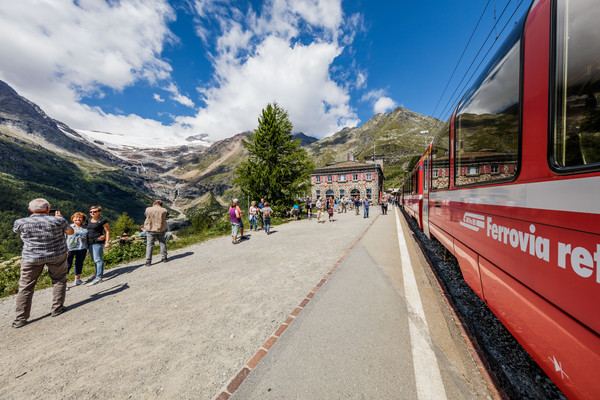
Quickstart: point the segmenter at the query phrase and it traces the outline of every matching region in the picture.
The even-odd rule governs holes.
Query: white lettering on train
[[[494,223],[492,217],[470,213],[465,213],[461,225],[476,232],[482,229],[486,231],[486,236],[501,243],[511,246],[515,249],[544,261],[550,263],[550,252],[551,240],[535,233],[537,229],[534,224],[530,224],[527,232]],[[595,252],[584,247],[558,241],[556,251],[557,260],[553,260],[552,264],[566,270],[570,269],[578,276],[582,278],[592,278],[595,274],[595,281],[600,284],[600,244],[596,244]]]
[[[506,244],[510,244],[515,249],[519,248],[523,252],[535,256],[544,261],[549,262],[550,258],[550,240],[539,236],[535,236],[536,226],[531,224],[529,228],[529,233],[512,228],[513,229],[492,223],[492,217],[487,217],[487,236]]]
[[[593,255],[590,251],[582,247],[576,247],[572,249],[572,245],[559,242],[558,245],[558,266],[564,269],[567,269],[567,259],[568,259],[570,266],[576,274],[584,278],[588,278],[592,276],[595,268],[596,274],[596,282],[600,284],[600,244],[597,244],[596,251]]]

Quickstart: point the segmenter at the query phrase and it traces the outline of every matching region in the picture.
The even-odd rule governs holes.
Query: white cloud
[[[367,102],[371,102],[373,105],[373,111],[376,113],[387,113],[388,111],[397,107],[397,103],[391,98],[386,95],[386,90],[382,89],[378,89],[376,90],[372,90],[363,95],[360,101]]]
[[[238,64],[227,63],[218,66],[220,86],[201,90],[207,107],[200,110],[195,117],[178,117],[177,122],[192,126],[200,132],[209,132],[213,135],[220,138],[255,128],[260,111],[269,103],[276,102],[288,111],[295,130],[321,136],[333,133],[345,126],[355,126],[358,121],[348,105],[349,95],[328,78],[327,71],[329,65],[340,51],[335,45],[323,43],[314,43],[308,46],[298,45],[291,48],[286,40],[270,36],[263,41],[256,51],[255,55],[246,62]]]
[[[398,105],[391,98],[387,97],[380,97],[374,104],[373,109],[375,113],[386,113],[390,110],[395,108]]]
[[[260,15],[254,10],[249,9],[244,20],[240,20],[241,11],[231,13],[231,8],[220,8],[218,0],[209,4],[204,1],[196,1],[197,12],[203,23],[217,22],[223,30],[216,40],[216,51],[212,59],[215,70],[215,85],[198,89],[205,105],[194,117],[178,117],[177,123],[191,126],[201,132],[210,132],[211,137],[221,138],[256,127],[259,113],[268,103],[276,102],[287,110],[295,131],[302,131],[320,137],[332,134],[345,126],[355,126],[360,122],[349,104],[350,97],[346,88],[336,83],[330,76],[330,67],[343,50],[337,41],[343,18],[340,1],[314,0],[271,0],[264,5]],[[308,24],[313,30],[311,43],[305,44],[297,42],[301,24]]]
[[[123,0],[119,2],[107,2],[103,0],[81,0],[77,2],[42,2],[31,0],[21,0],[12,2],[4,2],[0,10],[0,78],[6,81],[25,97],[37,103],[52,117],[65,122],[75,128],[104,129],[105,122],[111,129],[134,134],[144,134],[135,130],[143,119],[136,116],[117,116],[103,113],[100,109],[87,107],[79,102],[82,98],[88,96],[102,97],[101,87],[108,87],[119,92],[141,80],[153,83],[170,78],[171,66],[160,57],[164,44],[176,40],[166,24],[175,18],[175,14],[166,0]],[[157,121],[147,120],[143,125],[156,125]],[[119,120],[123,125],[114,124]]]
[[[192,108],[196,107],[194,103],[189,97],[182,95],[177,87],[174,83],[170,83],[170,85],[166,88],[164,89],[171,93],[171,99],[179,103],[188,107]]]
[[[359,71],[357,74],[355,85],[357,88],[361,88],[366,87],[367,75],[362,72]]]
[[[167,27],[177,16],[167,0],[92,0],[41,2],[34,0],[5,1],[0,10],[0,79],[5,80],[22,95],[39,104],[46,113],[76,129],[94,130],[153,139],[171,137],[174,141],[200,133],[208,133],[213,140],[256,128],[259,113],[269,102],[277,102],[288,111],[295,130],[321,137],[329,135],[346,126],[356,126],[359,121],[350,104],[349,88],[335,81],[331,74],[333,62],[351,41],[360,24],[360,16],[354,15],[346,22],[340,0],[265,0],[261,10],[239,9],[228,0],[197,0],[192,4],[195,11],[195,31],[212,50],[208,56],[214,68],[213,77],[201,77],[198,81],[211,82],[196,90],[204,104],[197,109],[191,87],[183,90],[173,81],[171,64],[161,56],[166,45],[179,41]],[[142,81],[166,91],[169,99],[196,110],[196,116],[173,116],[173,123],[169,125],[133,114],[114,115],[81,103],[87,97],[101,98],[108,87],[118,93]],[[354,81],[358,88],[365,84],[366,76],[361,73]],[[154,101],[165,102],[164,95],[153,93]]]

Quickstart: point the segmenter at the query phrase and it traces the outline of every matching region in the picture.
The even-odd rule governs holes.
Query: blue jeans
[[[364,218],[368,218],[369,216],[369,207],[364,207]]]
[[[92,244],[90,248],[91,257],[95,264],[96,268],[96,278],[102,278],[104,269],[103,254],[104,244]]]
[[[256,215],[252,215],[250,218],[250,230],[257,230],[257,224],[258,226],[257,217]]]
[[[270,232],[271,219],[269,216],[268,218],[264,218],[264,224],[265,232]]]

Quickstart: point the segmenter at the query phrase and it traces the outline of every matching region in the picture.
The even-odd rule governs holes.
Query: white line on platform
[[[398,210],[394,207],[400,252],[405,295],[409,316],[409,328],[414,369],[418,398],[422,400],[427,399],[447,399],[439,368],[434,351],[419,292],[408,250],[398,214]]]

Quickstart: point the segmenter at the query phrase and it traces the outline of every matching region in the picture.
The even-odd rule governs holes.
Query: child
[[[333,218],[334,212],[333,207],[331,203],[331,201],[329,205],[327,212],[328,211],[329,218],[329,222],[333,222]]]

